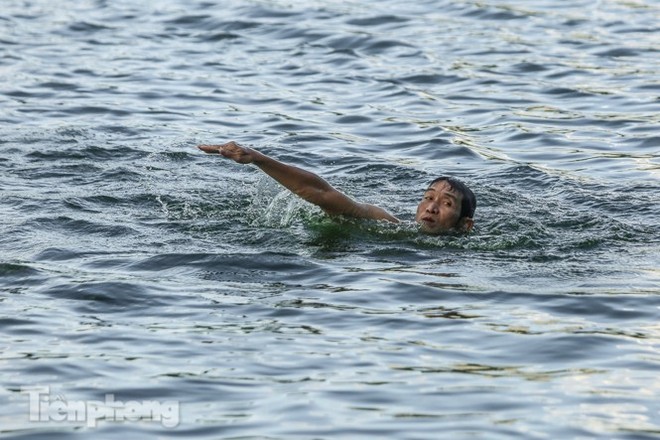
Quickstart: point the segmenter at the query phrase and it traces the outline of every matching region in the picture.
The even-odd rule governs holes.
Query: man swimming
[[[329,215],[334,216],[342,215],[350,217],[389,221],[399,223],[398,219],[382,208],[369,204],[357,202],[333,187],[318,175],[294,166],[280,162],[253,149],[241,146],[233,141],[222,145],[198,145],[199,149],[210,154],[219,154],[241,164],[253,164],[299,197],[318,206]],[[440,177],[432,182],[425,191],[422,199],[417,208],[415,219],[422,231],[431,234],[437,234],[454,230],[466,232],[470,231],[474,225],[473,217],[476,206],[476,199],[472,191],[460,181],[450,177]]]

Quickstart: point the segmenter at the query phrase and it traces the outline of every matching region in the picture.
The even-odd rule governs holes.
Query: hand
[[[232,141],[225,144],[217,145],[199,145],[198,148],[203,151],[209,154],[219,154],[236,162],[242,164],[248,164],[253,162],[255,158],[253,150],[241,146]]]

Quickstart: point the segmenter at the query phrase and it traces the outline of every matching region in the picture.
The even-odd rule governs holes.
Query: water
[[[660,433],[660,288],[660,131],[659,4],[653,0],[550,1],[538,0],[328,2],[248,1],[92,1],[68,2],[4,0],[0,14],[0,304],[0,436],[4,438],[196,438],[204,439],[657,438]],[[195,144],[236,140],[318,173],[355,198],[383,206],[408,222],[402,226],[328,219],[251,168],[199,153]],[[475,231],[469,236],[431,237],[417,234],[410,224],[424,185],[441,173],[465,180],[478,196]],[[57,402],[101,402],[109,394],[122,403],[178,403],[177,427],[153,420],[58,419]],[[49,387],[42,399],[48,409],[42,421],[30,420],[28,388]]]

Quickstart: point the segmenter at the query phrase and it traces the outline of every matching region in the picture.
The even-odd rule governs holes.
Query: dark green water
[[[8,0],[0,14],[0,438],[201,438],[216,439],[657,438],[660,434],[660,191],[660,60],[658,46],[660,8],[655,0],[576,2],[504,0],[399,2],[315,1],[139,2],[117,1],[49,2]],[[401,226],[355,221],[333,221],[289,194],[255,170],[197,152],[194,145],[235,140],[317,173],[358,200],[381,205],[408,222]],[[478,198],[475,231],[468,236],[432,237],[418,234],[411,220],[425,184],[441,173],[455,175],[471,185]],[[138,420],[31,420],[28,387],[50,387],[50,402],[100,402],[110,393],[117,401],[178,403],[175,427],[143,417]]]

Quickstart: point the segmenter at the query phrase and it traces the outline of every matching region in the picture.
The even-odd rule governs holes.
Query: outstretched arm
[[[297,167],[280,162],[255,150],[241,146],[234,142],[230,142],[222,145],[201,145],[197,147],[208,154],[218,154],[242,164],[252,163],[292,192],[305,200],[318,206],[330,215],[344,215],[354,217],[399,222],[399,220],[380,207],[364,203],[358,203],[334,188],[323,179],[315,174]]]

